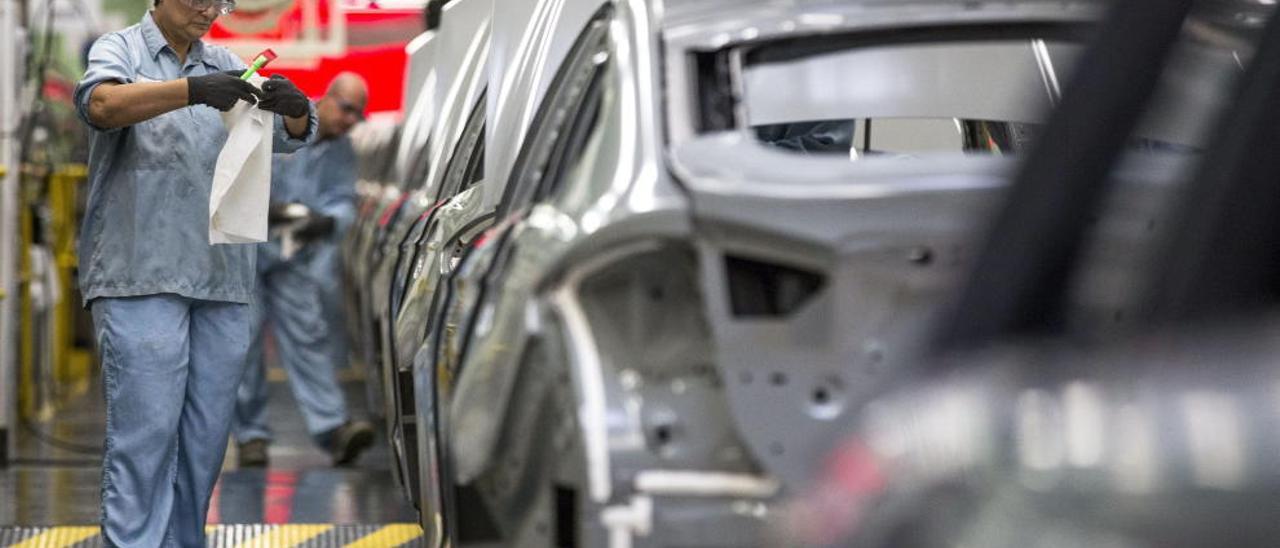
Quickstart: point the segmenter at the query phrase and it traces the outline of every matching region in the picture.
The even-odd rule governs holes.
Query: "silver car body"
[[[438,240],[436,226],[432,216],[446,211],[460,218],[475,208],[458,207],[459,202],[443,194],[446,169],[470,114],[484,92],[492,4],[487,0],[457,0],[446,5],[441,17],[444,22],[432,40],[434,59],[419,96],[431,99],[422,102],[429,115],[423,113],[418,122],[431,125],[425,138],[418,137],[427,146],[417,154],[427,154],[425,180],[406,181],[406,185],[416,189],[409,194],[388,233],[381,257],[370,281],[371,311],[378,326],[379,342],[374,355],[379,356],[388,435],[398,476],[412,497],[417,497],[417,445],[412,413],[402,412],[406,405],[401,396],[400,368],[397,364],[396,327],[401,295],[408,292],[409,274],[415,268],[414,259],[420,240]],[[417,349],[418,340],[412,344],[410,351]],[[422,158],[409,160],[409,166]],[[420,127],[416,135],[425,133]]]
[[[432,69],[437,61],[436,53],[440,42],[438,28],[421,33],[406,48],[409,59],[409,66],[407,70],[405,94],[407,109],[403,124],[403,133],[395,159],[397,179],[403,182],[414,171],[415,161],[427,161],[431,155],[421,158],[417,157],[427,148],[427,140],[431,133],[437,112],[436,96],[438,72]]]
[[[486,177],[516,186],[539,174],[519,172],[519,157],[534,148],[535,118],[560,67],[599,65],[599,116],[561,188],[528,207],[511,210],[464,258],[449,280],[437,328],[414,364],[425,481],[438,477],[437,499],[423,502],[424,521],[440,524],[486,514],[488,529],[510,546],[545,546],[559,533],[545,526],[572,512],[572,536],[582,545],[681,544],[737,546],[766,543],[762,525],[772,501],[801,485],[853,410],[901,358],[897,351],[918,334],[966,256],[966,239],[1007,177],[1011,162],[995,158],[946,157],[894,162],[803,157],[764,148],[743,131],[705,135],[695,125],[695,54],[774,39],[947,26],[1089,22],[1095,14],[1090,3],[915,2],[580,1],[533,2],[531,16],[495,20]],[[822,280],[795,308],[765,317],[735,314],[728,293],[730,263],[798,271]],[[594,31],[600,41],[587,56],[573,44],[603,8],[613,10]],[[1029,94],[1053,100],[1055,69],[1028,80]],[[453,509],[436,507],[454,489],[471,490]]]
[[[380,248],[372,253],[374,266],[365,279],[369,294],[369,318],[379,328],[374,355],[383,374],[384,385],[391,382],[385,374],[389,369],[390,358],[387,353],[393,316],[391,293],[393,284],[402,277],[396,275],[405,266],[399,263],[401,247],[421,214],[437,203],[445,153],[452,150],[456,135],[468,111],[463,102],[476,99],[474,89],[487,55],[489,2],[474,0],[458,0],[447,5],[442,16],[448,23],[437,30],[432,44],[437,61],[432,64],[419,95],[429,99],[421,103],[422,113],[415,118],[416,129],[404,128],[401,143],[416,141],[421,147],[409,149],[407,163],[421,162],[425,169],[399,173],[398,191],[386,191],[401,201],[393,215],[387,217]],[[395,398],[387,398],[387,405],[393,405]]]
[[[497,195],[490,197],[496,205],[526,133],[558,67],[569,51],[579,32],[602,2],[533,0],[525,2],[495,1],[495,9],[504,15],[495,19],[491,44],[491,58],[489,72],[491,91],[488,101],[490,130],[486,136],[486,147],[496,153],[486,155],[486,178],[496,178],[504,183],[494,187]]]
[[[347,317],[346,324],[353,351],[370,379],[378,379],[376,365],[371,359],[373,342],[365,321],[368,307],[368,294],[365,282],[372,269],[373,262],[359,259],[367,256],[377,240],[380,220],[386,208],[395,203],[402,193],[394,183],[394,155],[398,147],[401,126],[368,122],[353,128],[352,138],[360,163],[356,185],[358,203],[357,218],[343,240],[343,270]],[[381,381],[366,384],[369,403],[374,409],[382,409]]]

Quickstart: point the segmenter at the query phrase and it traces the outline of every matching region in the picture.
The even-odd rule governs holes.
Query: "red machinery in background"
[[[415,0],[377,3],[353,0],[238,0],[236,12],[218,19],[207,38],[211,42],[226,46],[245,59],[252,59],[261,49],[272,48],[280,57],[261,72],[265,75],[281,74],[289,78],[311,97],[318,98],[323,94],[329,81],[340,72],[349,71],[362,75],[370,85],[368,113],[398,116],[402,113],[407,43],[424,29],[423,0]]]

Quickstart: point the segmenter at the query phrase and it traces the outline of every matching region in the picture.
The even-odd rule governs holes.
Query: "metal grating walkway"
[[[422,541],[423,530],[415,524],[361,525],[289,524],[272,525],[248,524],[234,525],[210,525],[207,530],[209,548],[264,548],[287,547],[326,548],[376,548],[425,546]],[[0,546],[28,548],[86,548],[103,546],[98,526],[59,526],[55,527],[0,527]]]

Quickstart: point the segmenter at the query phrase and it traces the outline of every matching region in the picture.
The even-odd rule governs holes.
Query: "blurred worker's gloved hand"
[[[224,71],[205,75],[188,77],[188,105],[204,104],[224,112],[231,109],[238,100],[245,100],[251,104],[255,103],[260,92],[250,83],[239,78],[240,71]]]
[[[272,76],[262,84],[263,98],[258,104],[259,108],[288,117],[294,118],[307,116],[310,110],[310,101],[290,80],[278,74]]]
[[[285,203],[270,203],[268,210],[268,221],[269,225],[275,225],[286,222],[297,220],[288,213],[289,204]]]
[[[300,242],[307,243],[329,236],[334,232],[335,226],[335,221],[333,217],[321,214],[313,214],[307,218],[295,232],[295,236]]]

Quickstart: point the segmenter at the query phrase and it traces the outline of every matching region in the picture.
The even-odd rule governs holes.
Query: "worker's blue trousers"
[[[166,294],[140,297],[95,299],[90,306],[102,363],[107,415],[102,480],[101,522],[106,545],[154,548],[160,546],[205,547],[204,528],[210,497],[224,458],[238,383],[241,377],[250,336],[250,307],[244,304],[204,301]]]
[[[314,250],[314,255],[311,261],[311,269],[320,284],[324,313],[329,333],[334,366],[340,369],[348,366],[350,349],[348,338],[344,297],[345,293],[341,271],[341,251],[336,243],[326,243]]]
[[[307,249],[289,260],[282,260],[267,253],[259,253],[260,273],[255,310],[255,330],[236,407],[235,436],[238,443],[272,437],[267,418],[268,389],[264,362],[263,339],[264,328],[270,327],[276,343],[277,353],[310,434],[320,443],[323,435],[342,425],[349,418],[344,397],[336,378],[335,335],[327,319],[323,282],[314,269],[315,250]]]

